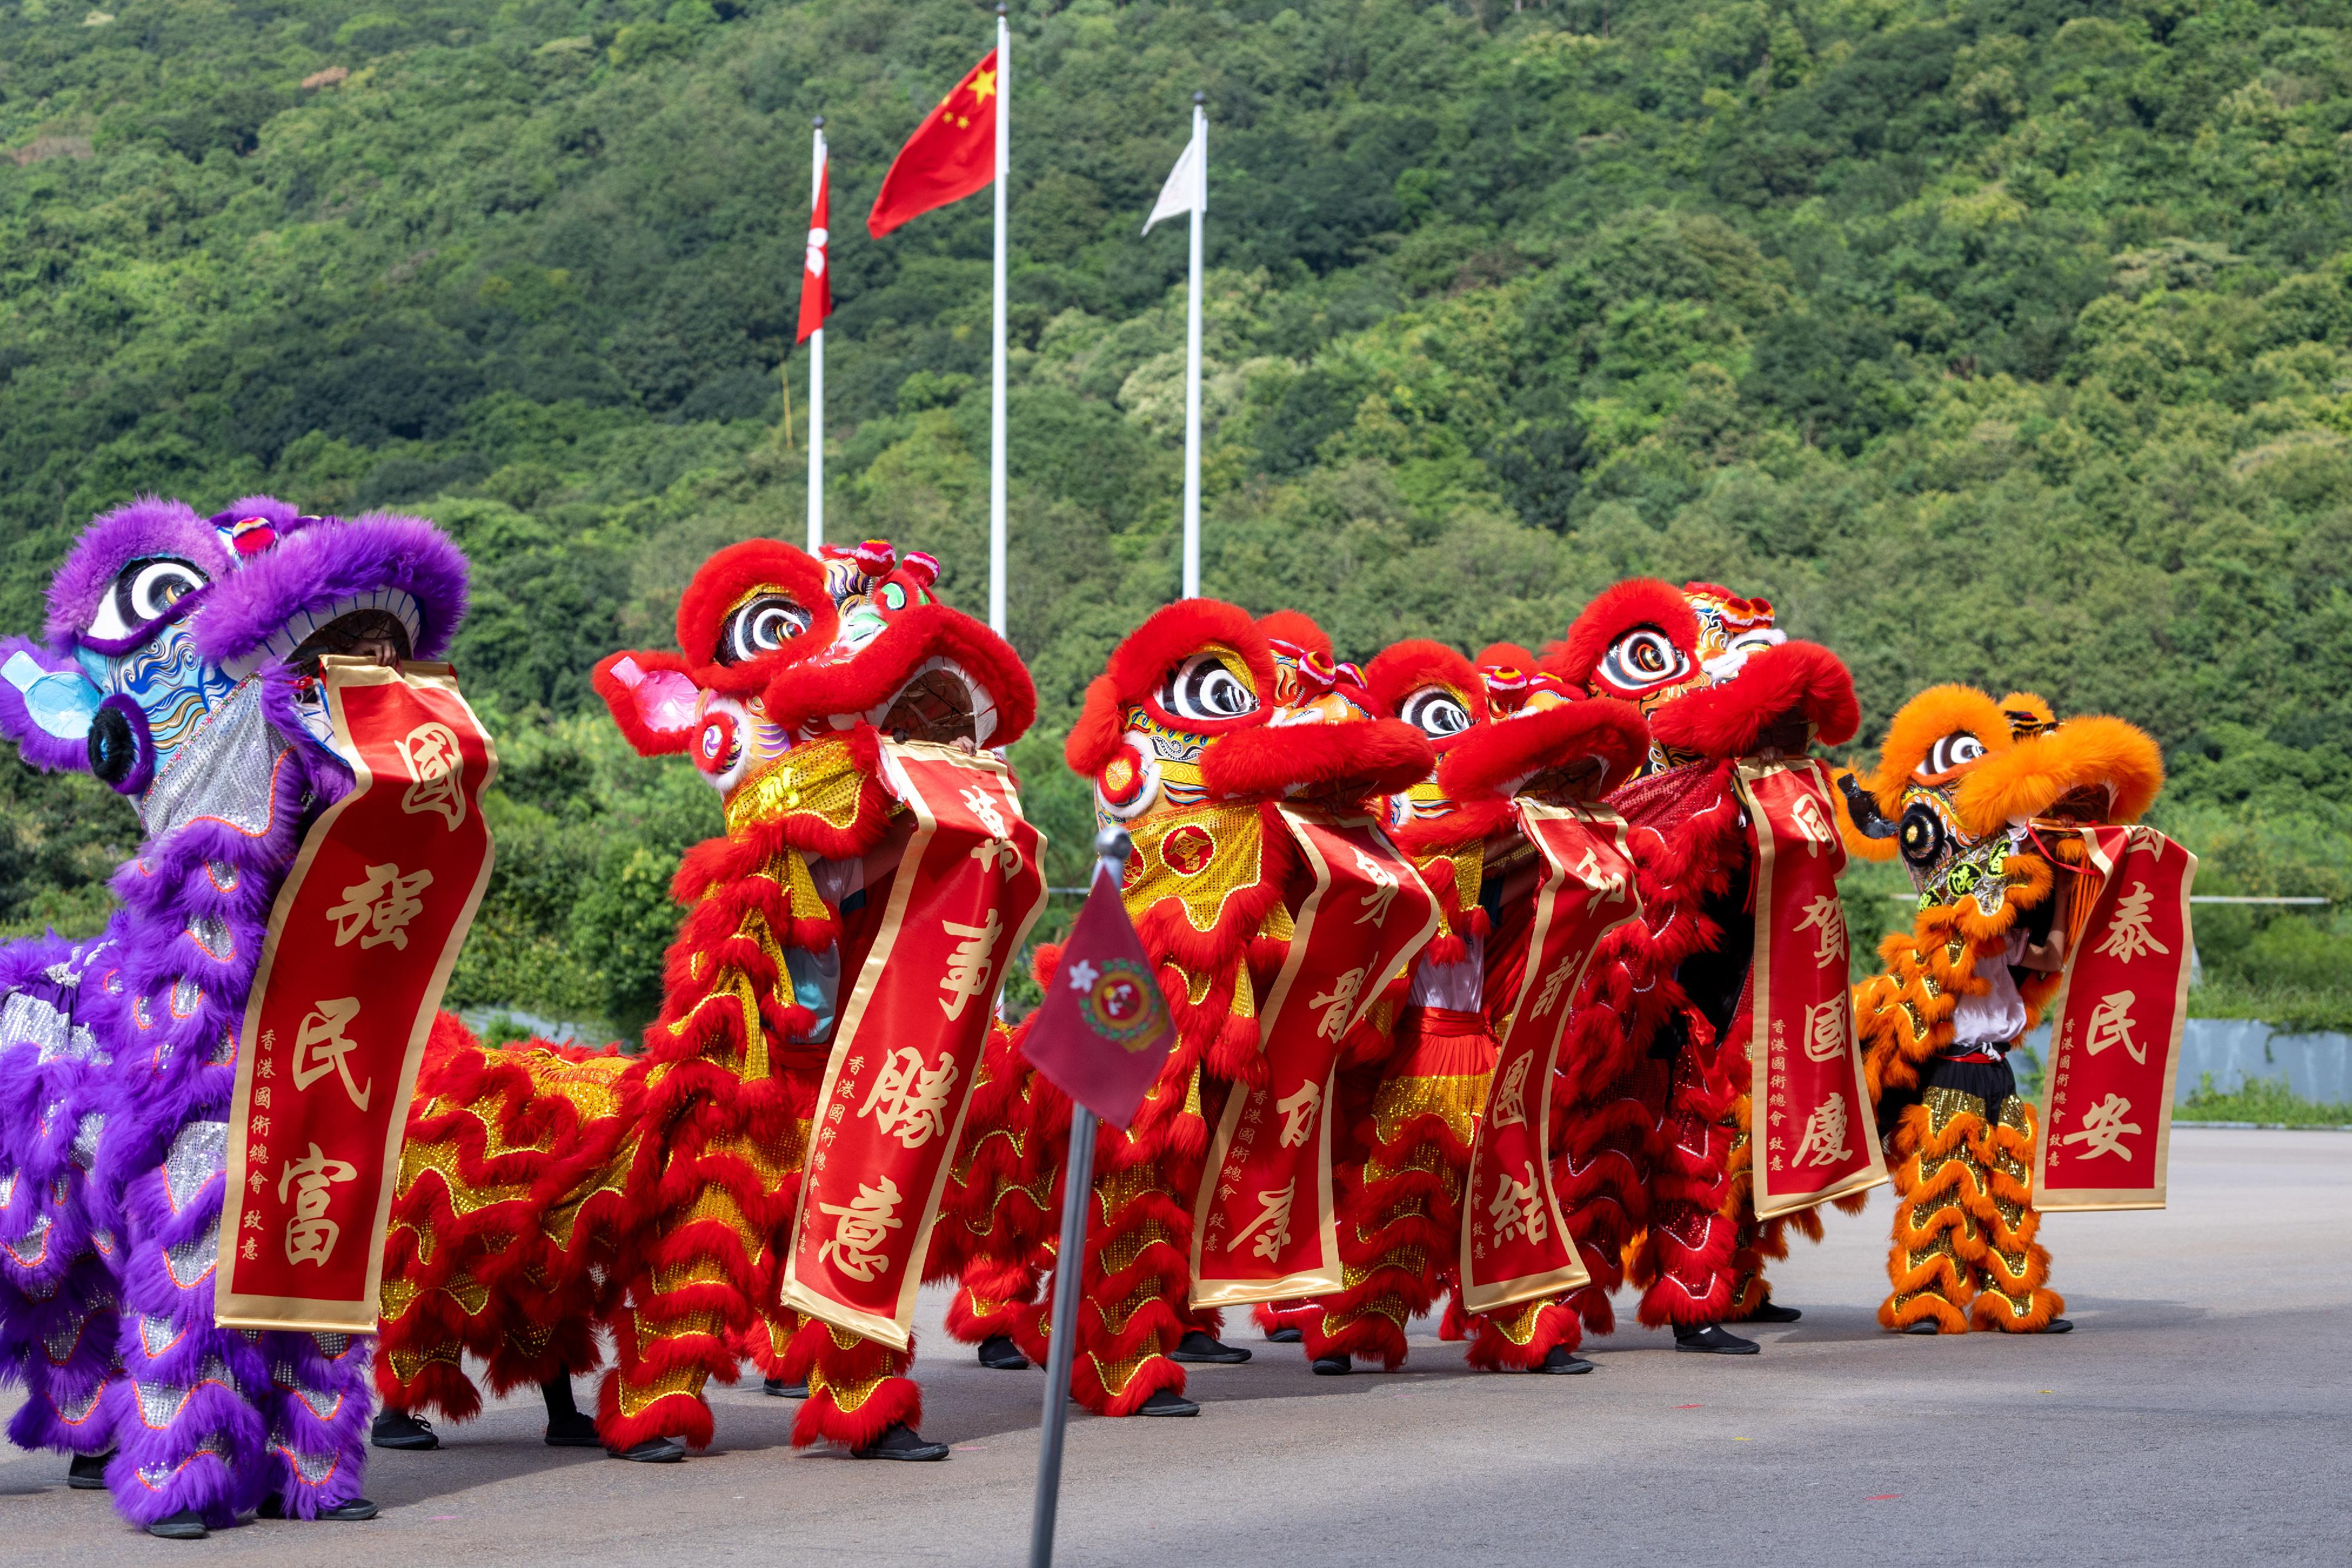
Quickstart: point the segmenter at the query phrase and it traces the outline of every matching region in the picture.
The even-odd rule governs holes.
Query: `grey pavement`
[[[1570,1378],[1477,1375],[1421,1323],[1406,1372],[1315,1379],[1294,1346],[1265,1346],[1244,1322],[1228,1337],[1257,1351],[1252,1365],[1196,1370],[1197,1420],[1072,1421],[1059,1562],[1074,1564],[1526,1564],[1748,1561],[1839,1564],[2352,1561],[2352,1381],[2344,1369],[2352,1333],[2352,1136],[2336,1132],[2176,1131],[2168,1211],[2052,1216],[2043,1230],[2076,1333],[2059,1338],[1885,1336],[1875,1325],[1889,1209],[1885,1192],[1775,1270],[1777,1298],[1806,1311],[1801,1323],[1761,1332],[1763,1354],[1738,1360],[1674,1354],[1668,1334],[1628,1327],[1586,1346],[1601,1370]],[[367,1488],[386,1511],[370,1524],[257,1523],[191,1545],[150,1540],[119,1522],[103,1495],[68,1491],[60,1458],[10,1451],[0,1462],[0,1563],[313,1564],[1016,1564],[1025,1561],[1042,1375],[983,1371],[936,1329],[944,1297],[925,1293],[925,1433],[955,1445],[944,1465],[887,1465],[789,1448],[793,1405],[761,1396],[756,1377],[717,1393],[719,1444],[681,1466],[641,1467],[542,1446],[537,1400],[499,1404],[428,1454],[375,1454]]]

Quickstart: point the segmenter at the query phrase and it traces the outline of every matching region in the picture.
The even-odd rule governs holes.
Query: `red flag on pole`
[[[923,213],[951,203],[988,186],[995,177],[997,54],[992,49],[924,120],[898,153],[883,182],[868,220],[869,233],[878,238]]]
[[[1099,871],[1064,949],[1042,1004],[1024,1038],[1024,1053],[1041,1073],[1104,1121],[1123,1129],[1129,1124],[1169,1056],[1173,1041],[1172,1024],[1151,964],[1119,897],[1118,881],[1105,870]]]
[[[806,244],[803,288],[801,293],[796,343],[806,341],[812,334],[822,329],[831,308],[828,261],[829,228],[829,156],[821,167]]]

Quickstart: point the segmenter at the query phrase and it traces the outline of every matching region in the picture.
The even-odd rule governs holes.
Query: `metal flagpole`
[[[807,498],[807,550],[814,556],[824,543],[824,328],[820,325],[810,336]],[[822,116],[813,120],[812,209],[824,182],[827,153]],[[826,266],[830,267],[828,236]]]
[[[1006,364],[1007,182],[1009,171],[1010,96],[1009,29],[1006,3],[1000,0],[996,7],[998,31],[996,50],[994,229],[990,508],[991,512],[989,625],[1002,636],[1006,627],[1007,526],[1006,461]]]
[[[1183,518],[1183,598],[1200,596],[1202,414],[1202,264],[1206,170],[1205,92],[1194,92],[1193,132],[1200,185],[1191,214],[1187,345]]]
[[[1086,1105],[1073,1102],[1059,1245],[1055,1259],[1041,1440],[1041,1457],[1033,1521],[1030,1568],[1051,1568],[1075,1343],[1075,1327],[1083,1264],[1087,1218],[1090,1208],[1097,1118]],[[1122,877],[1131,847],[1129,834],[1115,827],[1102,830],[1094,840],[1098,860],[1096,876]]]

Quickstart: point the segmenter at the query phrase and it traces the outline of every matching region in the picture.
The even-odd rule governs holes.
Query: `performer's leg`
[[[1390,1121],[1338,1206],[1337,1223],[1343,1288],[1298,1316],[1306,1353],[1318,1372],[1345,1372],[1354,1361],[1378,1361],[1384,1370],[1394,1370],[1407,1360],[1406,1326],[1435,1303],[1439,1270],[1450,1254],[1460,1223],[1461,1166],[1423,1117],[1405,1124]]]
[[[1474,1368],[1494,1371],[1589,1372],[1592,1364],[1571,1354],[1581,1340],[1582,1325],[1577,1312],[1563,1301],[1539,1298],[1514,1307],[1472,1315],[1468,1318],[1470,1344],[1465,1359]]]
[[[920,1386],[904,1374],[914,1357],[911,1344],[904,1351],[803,1315],[786,1355],[784,1375],[804,1382],[809,1395],[796,1415],[792,1439],[795,1448],[830,1440],[863,1457],[931,1459],[946,1457],[945,1445],[926,1444],[915,1434],[922,1417]]]
[[[266,1514],[297,1519],[359,1520],[375,1517],[376,1506],[361,1495],[369,1443],[369,1339],[334,1333],[273,1332],[260,1334],[257,1346],[270,1364],[270,1385],[266,1402],[275,1473],[261,1504]]]
[[[102,1397],[108,1383],[118,1375],[119,1313],[113,1283],[105,1260],[93,1249],[76,1259],[54,1280],[0,1280],[0,1370],[22,1373],[27,1396],[7,1427],[9,1438],[21,1448],[60,1449],[70,1455],[69,1478],[78,1488],[102,1485],[103,1463],[115,1443]],[[21,1288],[30,1282],[46,1296]]]
[[[1073,1396],[1099,1415],[1192,1414],[1198,1408],[1183,1397],[1185,1369],[1169,1355],[1185,1333],[1184,1306],[1189,1291],[1190,1211],[1181,1200],[1190,1190],[1163,1185],[1162,1169],[1173,1156],[1144,1157],[1119,1169],[1106,1169],[1094,1183],[1078,1313],[1078,1338],[1073,1361]],[[1126,1141],[1114,1133],[1103,1142]]]
[[[1636,1271],[1646,1285],[1639,1311],[1640,1321],[1652,1326],[1673,1325],[1679,1347],[1750,1354],[1755,1345],[1718,1327],[1730,1309],[1738,1226],[1722,1212],[1728,1194],[1730,1148],[1738,1134],[1729,1085],[1710,1082],[1694,1058],[1695,1048],[1686,1047],[1675,1062],[1652,1160],[1654,1201]]]
[[[1905,1107],[1890,1145],[1895,1201],[1888,1265],[1892,1291],[1878,1312],[1883,1327],[1898,1332],[1966,1333],[1973,1260],[1981,1254],[1983,1240],[1973,1208],[1980,1180],[1969,1154],[1970,1139],[1983,1129],[1983,1101],[1952,1089],[1930,1087],[1920,1103]]]
[[[1997,1120],[1983,1126],[1971,1139],[1972,1153],[1985,1173],[1984,1186],[1971,1206],[1985,1229],[1985,1242],[1976,1274],[1983,1288],[1971,1305],[1970,1317],[1977,1326],[2011,1333],[2063,1332],[2063,1298],[2047,1288],[2050,1255],[2037,1239],[2040,1218],[2031,1200],[2037,1130],[2032,1111],[2014,1093],[2002,1100]]]
[[[268,1495],[278,1473],[263,1406],[272,1396],[270,1367],[256,1335],[214,1326],[214,1287],[218,1248],[227,1127],[217,1121],[184,1124],[162,1166],[128,1182],[124,1194],[119,1354],[126,1374],[109,1384],[105,1398],[121,1449],[106,1478],[120,1512],[136,1524],[183,1535],[227,1526]]]

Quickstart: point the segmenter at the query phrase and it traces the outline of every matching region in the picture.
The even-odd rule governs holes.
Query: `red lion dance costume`
[[[1658,580],[1627,580],[1599,595],[1546,655],[1545,667],[1582,692],[1633,702],[1648,718],[1652,745],[1643,773],[1608,800],[1630,822],[1644,916],[1606,938],[1574,1028],[1573,1102],[1559,1183],[1593,1279],[1575,1302],[1586,1325],[1603,1334],[1614,1328],[1609,1293],[1628,1278],[1642,1289],[1640,1322],[1675,1327],[1678,1350],[1753,1354],[1756,1343],[1722,1329],[1725,1321],[1789,1322],[1799,1314],[1770,1303],[1763,1262],[1784,1254],[1788,1225],[1818,1238],[1819,1219],[1807,1208],[1759,1223],[1752,1206],[1750,1067],[1745,1044],[1754,1028],[1752,967],[1760,931],[1777,918],[1757,909],[1758,831],[1751,776],[1780,764],[1811,777],[1810,745],[1851,739],[1859,720],[1850,674],[1832,653],[1774,630],[1770,605],[1704,583],[1678,590]],[[1842,918],[1817,922],[1825,967],[1843,988],[1845,935]],[[1818,851],[1829,809],[1816,782],[1803,821]]]
[[[1438,757],[1433,773],[1391,799],[1391,830],[1437,899],[1444,928],[1414,965],[1390,1051],[1342,1080],[1355,1155],[1344,1169],[1339,1224],[1343,1290],[1278,1317],[1301,1338],[1318,1375],[1346,1374],[1361,1358],[1392,1370],[1407,1359],[1406,1329],[1452,1281],[1459,1297],[1465,1192],[1501,1042],[1528,965],[1541,857],[1519,803],[1563,805],[1600,820],[1592,805],[1636,769],[1648,750],[1647,728],[1629,703],[1584,699],[1534,669],[1532,654],[1505,644],[1486,651],[1477,665],[1441,643],[1415,640],[1390,647],[1368,666],[1368,683],[1378,702],[1423,731]],[[1445,1337],[1469,1337],[1472,1366],[1567,1373],[1591,1370],[1573,1352],[1581,1332],[1558,1291],[1482,1312],[1449,1312]],[[1560,1147],[1567,1101],[1538,1083],[1534,1103],[1549,1110],[1551,1147]]]
[[[1134,841],[1121,892],[1172,1009],[1178,1043],[1131,1128],[1100,1130],[1083,1271],[1072,1394],[1099,1415],[1191,1416],[1183,1364],[1249,1359],[1217,1341],[1223,1306],[1289,1296],[1281,1270],[1329,1235],[1328,1190],[1326,1101],[1343,1042],[1358,1038],[1383,986],[1434,928],[1434,908],[1361,803],[1427,773],[1431,752],[1413,727],[1383,716],[1309,622],[1284,614],[1258,623],[1231,604],[1196,599],[1160,610],[1115,650],[1065,746],[1068,765],[1095,784],[1098,819],[1125,827]],[[964,1280],[948,1322],[957,1337],[980,1343],[982,1364],[1010,1367],[1045,1359],[1045,1305],[1039,1301],[1069,1123],[1067,1099],[1006,1057],[983,1092],[996,1121],[974,1144],[957,1199]],[[1365,924],[1343,924],[1341,904],[1361,899]],[[1307,1164],[1259,1178],[1303,1150]]]
[[[1887,936],[1879,951],[1888,968],[1854,988],[1869,1080],[1898,1196],[1888,1268],[1893,1290],[1878,1313],[1885,1328],[1906,1333],[2064,1333],[2063,1299],[2046,1286],[2049,1266],[2033,1197],[2038,1117],[2020,1096],[2008,1056],[2051,1003],[2091,908],[2081,828],[2134,822],[2154,800],[2163,779],[2159,749],[2147,735],[2116,717],[2089,716],[2057,724],[2044,700],[2026,693],[1995,699],[1972,688],[1947,685],[1918,695],[1895,716],[1872,772],[1843,778],[1843,825],[1854,852],[1881,860],[1902,854],[1920,897],[1913,932]]]
[[[728,831],[688,852],[674,887],[688,912],[667,957],[665,1005],[640,1057],[484,1049],[452,1028],[438,1040],[416,1092],[388,1251],[379,1380],[388,1411],[467,1417],[479,1407],[459,1353],[484,1356],[492,1389],[549,1385],[598,1364],[593,1327],[609,1325],[618,1364],[603,1380],[596,1434],[624,1458],[670,1460],[712,1437],[707,1381],[733,1382],[747,1354],[772,1378],[807,1384],[793,1441],[834,1441],[866,1458],[940,1458],[946,1447],[922,1441],[908,1316],[938,1200],[991,1030],[995,988],[1042,901],[1037,834],[1022,820],[1008,774],[984,752],[1022,734],[1034,715],[1032,685],[1008,644],[929,595],[936,563],[874,543],[823,559],[761,539],[722,549],[698,570],[678,607],[679,653],[617,653],[598,665],[595,684],[630,742],[647,756],[686,752],[724,797]]]

